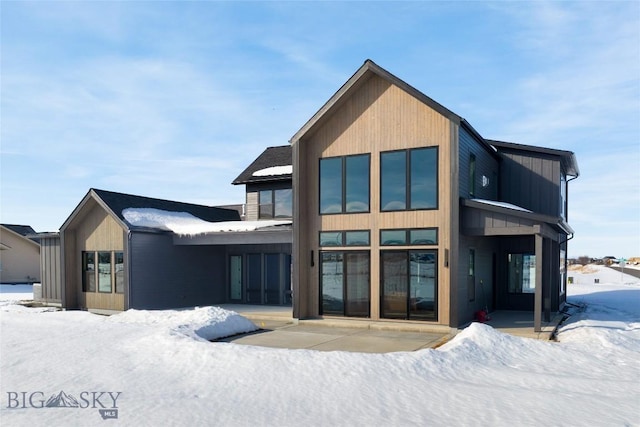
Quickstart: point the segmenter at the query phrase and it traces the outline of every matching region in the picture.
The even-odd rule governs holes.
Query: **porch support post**
[[[542,327],[543,295],[542,285],[543,273],[543,246],[544,240],[541,234],[537,233],[535,235],[535,255],[536,259],[535,272],[536,276],[535,281],[534,310],[534,332],[542,332]]]

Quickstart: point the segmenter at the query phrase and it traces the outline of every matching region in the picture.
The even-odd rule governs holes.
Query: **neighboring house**
[[[546,320],[566,302],[564,270],[567,241],[574,233],[567,223],[567,181],[578,176],[578,166],[573,152],[485,140],[468,122],[371,61],[367,61],[292,138],[293,157],[294,223],[293,250],[294,318],[313,318],[323,316],[363,317],[375,320],[395,319],[425,321],[444,327],[458,327],[474,319],[480,309],[532,311],[535,330],[540,330],[543,316]]]
[[[30,226],[22,225],[0,224],[0,283],[30,283],[39,282],[41,277],[40,266],[40,246],[38,240],[27,237],[36,233]]]
[[[258,304],[290,304],[290,281],[291,221],[264,221],[260,222],[240,221],[239,210],[204,206],[91,189],[60,228],[62,279],[61,299],[63,307],[84,309],[105,313],[130,309],[159,309],[236,302]]]

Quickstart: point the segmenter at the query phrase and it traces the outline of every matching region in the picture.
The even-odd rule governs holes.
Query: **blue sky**
[[[1,222],[32,225],[37,231],[57,231],[90,187],[208,205],[243,203],[245,188],[229,184],[266,147],[287,144],[290,138],[368,58],[468,120],[484,137],[574,151],[582,174],[569,185],[569,222],[576,231],[568,256],[640,256],[640,2],[627,2],[13,2],[1,2],[1,195]]]

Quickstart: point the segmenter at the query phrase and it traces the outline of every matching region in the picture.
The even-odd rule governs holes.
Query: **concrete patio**
[[[276,348],[299,349],[309,349],[325,351],[345,351],[375,353],[382,353],[400,351],[413,351],[429,348],[435,348],[447,342],[457,334],[458,329],[427,323],[383,320],[373,321],[365,319],[331,318],[304,320],[293,319],[291,307],[238,305],[222,305],[225,309],[234,311],[250,319],[261,329],[255,332],[225,338],[217,341]],[[555,316],[551,322],[543,323],[543,332],[533,332],[533,313],[512,311],[498,311],[491,314],[487,324],[502,332],[523,337],[547,340],[551,339],[557,326],[563,319],[562,315]]]

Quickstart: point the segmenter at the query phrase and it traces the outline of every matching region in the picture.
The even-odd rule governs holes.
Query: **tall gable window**
[[[320,214],[326,214],[368,212],[370,196],[369,186],[370,178],[370,154],[326,158],[320,159]]]
[[[381,153],[381,211],[391,211],[429,209],[438,209],[438,147],[428,147],[415,149],[385,152]]]

